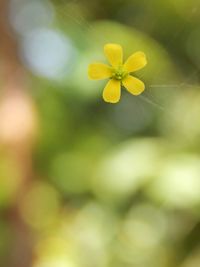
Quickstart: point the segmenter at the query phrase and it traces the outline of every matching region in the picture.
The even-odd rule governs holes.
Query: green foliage
[[[61,0],[44,3],[45,10],[53,13],[51,21],[46,21],[43,13],[34,14],[39,24],[32,18],[28,19],[30,30],[19,35],[19,45],[23,54],[25,50],[30,57],[30,62],[24,61],[25,67],[30,70],[30,85],[32,97],[35,102],[39,118],[39,132],[33,153],[34,176],[21,200],[19,209],[23,221],[29,228],[33,236],[33,254],[37,256],[31,266],[36,267],[161,267],[187,267],[200,266],[199,251],[200,197],[200,116],[199,57],[196,49],[200,42],[196,32],[199,27],[199,0],[171,1],[154,1],[128,0],[124,1],[104,0],[67,1]],[[141,96],[135,97],[128,94],[123,89],[121,102],[116,105],[110,105],[103,102],[101,95],[105,81],[94,82],[89,80],[87,74],[87,66],[91,61],[105,61],[103,54],[103,45],[110,42],[122,44],[125,52],[125,57],[138,50],[144,51],[148,59],[148,66],[137,74],[146,83],[146,91]],[[50,30],[61,36],[61,43],[67,44],[65,53],[55,63],[55,70],[48,69],[48,63],[62,51],[54,49],[55,53],[43,58],[39,65],[31,65],[35,55],[31,50],[26,41],[27,35],[39,29],[41,38],[42,30]],[[0,156],[0,207],[2,214],[12,208],[22,183],[16,164],[3,149]],[[10,218],[0,216],[0,235],[3,240],[7,239],[7,228],[5,224]],[[13,248],[8,241],[0,241],[0,256]],[[26,11],[26,1],[20,1],[20,8]],[[66,74],[60,71],[59,64],[63,64]],[[40,52],[40,42],[35,45]],[[24,28],[19,20],[17,26]]]

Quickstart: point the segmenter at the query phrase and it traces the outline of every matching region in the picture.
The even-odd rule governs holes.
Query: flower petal
[[[119,80],[111,79],[107,84],[104,89],[103,94],[103,98],[105,102],[113,103],[117,103],[120,99],[121,93],[121,84]]]
[[[147,60],[145,55],[144,53],[139,51],[140,52],[137,52],[131,55],[127,60],[124,65],[124,69],[129,72],[137,71],[138,70],[142,68],[147,64]]]
[[[116,66],[122,65],[123,61],[123,54],[122,47],[120,45],[116,44],[106,44],[104,47],[104,52],[108,60],[113,67],[118,67]]]
[[[104,79],[108,78],[112,76],[112,72],[111,67],[108,66],[108,65],[101,63],[92,63],[94,64],[90,64],[88,68],[88,74],[89,78],[95,80]]]
[[[140,80],[130,75],[128,75],[122,82],[124,86],[127,90],[129,92],[134,95],[138,95],[142,93],[144,91],[145,87],[144,83]]]

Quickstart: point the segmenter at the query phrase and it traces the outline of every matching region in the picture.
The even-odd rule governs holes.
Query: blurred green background
[[[2,89],[0,107],[0,266],[17,267],[191,267],[200,267],[200,68],[200,0],[51,0],[12,0],[7,7],[7,18],[2,22],[9,25],[7,31],[17,45],[15,56],[19,58],[16,68],[8,68],[7,74],[0,77]],[[144,51],[148,59],[148,66],[136,74],[146,83],[146,91],[136,98],[123,90],[119,104],[114,105],[103,102],[102,93],[106,81],[89,81],[87,74],[88,64],[95,61],[106,62],[103,52],[103,46],[107,43],[118,43],[123,46],[125,58],[137,50]],[[0,62],[1,69],[12,64],[9,52],[7,58]],[[23,83],[21,73],[15,69],[23,69]]]

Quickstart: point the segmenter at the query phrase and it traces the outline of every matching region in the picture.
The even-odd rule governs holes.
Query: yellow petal
[[[145,87],[144,83],[140,80],[130,75],[128,75],[122,82],[124,86],[127,90],[129,92],[134,95],[138,95],[142,93],[144,91]]]
[[[88,74],[89,78],[94,80],[105,79],[111,77],[112,75],[111,67],[108,66],[108,65],[101,63],[92,63],[94,64],[90,64],[88,68]]]
[[[120,99],[121,93],[121,84],[119,80],[111,79],[107,84],[104,89],[103,94],[103,98],[105,102],[113,103],[117,103]]]
[[[104,47],[104,52],[108,60],[113,67],[118,67],[116,66],[122,65],[123,58],[123,54],[122,47],[120,45],[116,44],[106,44]]]
[[[144,53],[139,51],[140,52],[137,52],[131,55],[127,60],[124,65],[124,69],[128,72],[131,72],[136,71],[142,68],[147,64],[147,60],[145,55]]]

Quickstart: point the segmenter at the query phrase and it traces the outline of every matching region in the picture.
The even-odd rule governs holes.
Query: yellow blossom
[[[88,72],[89,78],[95,80],[110,78],[104,89],[103,94],[103,99],[107,102],[112,103],[116,103],[120,100],[121,92],[121,83],[127,90],[127,91],[134,95],[139,95],[144,91],[145,87],[144,83],[140,80],[129,74],[140,69],[144,67],[147,63],[146,57],[144,53],[139,51],[133,54],[126,60],[123,65],[123,51],[121,46],[117,44],[106,44],[104,47],[104,52],[111,66],[101,63],[94,63],[89,65]]]

